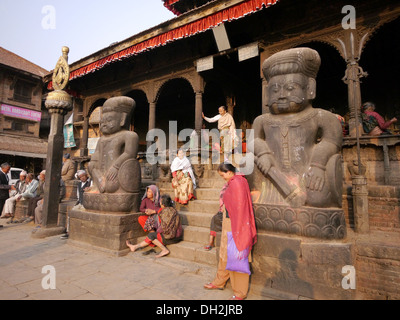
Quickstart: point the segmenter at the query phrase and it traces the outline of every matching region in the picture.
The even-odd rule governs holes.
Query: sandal
[[[204,288],[208,290],[212,290],[216,289],[219,290],[223,290],[223,288],[216,287],[215,285],[210,282],[210,283],[205,284],[204,287]]]
[[[206,245],[204,248],[204,250],[209,251],[214,247],[210,245]]]

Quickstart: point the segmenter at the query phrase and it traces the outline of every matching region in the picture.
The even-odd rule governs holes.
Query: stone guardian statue
[[[263,72],[268,84],[267,91],[269,112],[257,117],[253,123],[254,135],[254,152],[256,168],[250,180],[253,193],[253,201],[262,213],[261,219],[265,229],[328,238],[342,238],[345,232],[342,207],[342,167],[340,151],[342,144],[342,129],[340,123],[334,115],[327,110],[312,108],[312,102],[316,95],[316,78],[321,62],[319,54],[311,48],[295,48],[276,53],[263,62]],[[312,208],[331,208],[326,210]]]
[[[96,149],[89,164],[88,169],[94,183],[94,192],[84,193],[83,204],[86,209],[105,211],[129,212],[138,210],[141,179],[141,171],[137,156],[139,139],[137,134],[129,130],[132,114],[136,105],[134,100],[129,97],[120,96],[111,98],[106,101],[103,106],[100,128],[102,135],[98,142]]]

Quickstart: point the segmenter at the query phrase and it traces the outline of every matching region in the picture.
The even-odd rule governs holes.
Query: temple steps
[[[198,180],[198,186],[195,190],[195,200],[191,200],[187,205],[176,204],[176,208],[181,216],[183,229],[183,240],[176,244],[168,245],[171,257],[198,263],[204,265],[204,267],[217,267],[219,252],[219,247],[215,247],[208,251],[204,250],[204,246],[208,244],[210,233],[210,225],[212,217],[219,211],[219,195],[224,182],[216,171],[204,171],[203,177]],[[174,199],[174,191],[170,182],[157,182],[161,194],[168,194]],[[219,244],[220,240],[220,234],[217,235],[216,243]]]

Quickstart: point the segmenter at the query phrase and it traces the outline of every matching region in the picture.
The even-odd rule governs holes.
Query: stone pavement
[[[34,227],[33,223],[27,224],[7,224],[3,218],[0,222],[4,227],[0,229],[0,300],[177,300],[226,300],[233,295],[229,282],[225,290],[203,290],[203,284],[212,281],[217,268],[206,266],[169,257],[156,259],[153,254],[146,256],[142,255],[142,250],[123,257],[112,256],[104,252],[74,245],[67,240],[63,240],[58,236],[42,239],[35,239],[30,236]],[[42,269],[46,266],[54,266],[56,289],[44,289],[41,280],[50,278],[51,272]],[[249,293],[248,300],[268,300],[268,298]],[[51,282],[43,281],[46,285]]]

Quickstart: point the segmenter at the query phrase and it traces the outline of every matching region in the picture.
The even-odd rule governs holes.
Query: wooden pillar
[[[155,129],[156,123],[156,102],[151,102],[149,105],[149,116],[148,131]],[[149,147],[152,143],[152,141],[147,141],[147,147]]]
[[[80,156],[83,157],[88,156],[88,140],[89,122],[89,118],[87,115],[85,118],[84,116],[83,128],[81,145],[80,152]]]
[[[155,128],[156,124],[156,104],[155,102],[151,102],[149,106],[149,122],[148,129],[149,131]]]

